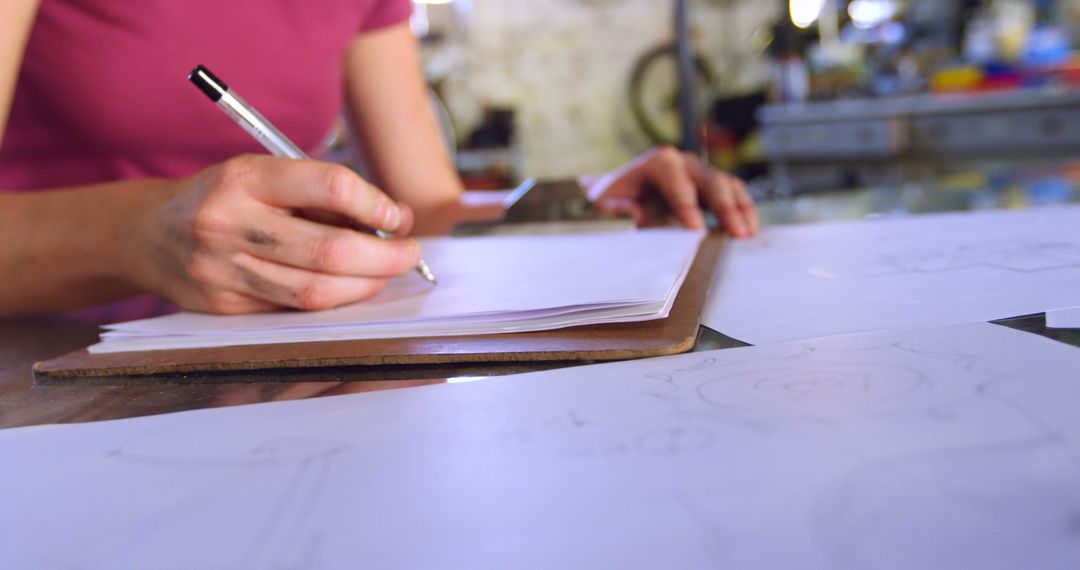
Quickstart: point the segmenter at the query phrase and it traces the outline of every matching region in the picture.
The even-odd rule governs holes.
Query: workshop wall
[[[525,175],[556,178],[603,171],[616,167],[651,145],[633,119],[628,101],[630,75],[637,60],[650,49],[673,40],[671,0],[460,0],[457,39],[439,48],[447,61],[440,72],[438,55],[429,58],[429,73],[444,74],[444,93],[461,136],[480,120],[484,107],[500,106],[516,108],[518,137]],[[761,87],[768,74],[767,64],[755,51],[754,34],[779,16],[780,3],[755,0],[698,0],[691,3],[691,18],[697,47],[717,74],[720,91],[733,94]]]

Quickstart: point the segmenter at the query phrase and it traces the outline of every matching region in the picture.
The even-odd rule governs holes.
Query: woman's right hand
[[[356,302],[374,295],[386,285],[388,279],[413,269],[421,258],[420,246],[414,239],[385,239],[333,223],[321,223],[312,220],[339,219],[350,225],[407,235],[414,221],[410,208],[398,203],[345,167],[321,162],[258,156],[241,156],[210,168],[189,179],[172,183],[149,208],[149,212],[136,223],[135,281],[141,288],[156,292],[188,310],[228,314],[263,312],[283,309],[322,310]]]

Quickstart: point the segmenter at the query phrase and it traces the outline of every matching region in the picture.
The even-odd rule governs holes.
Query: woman
[[[6,0],[0,7],[0,276],[0,316],[65,311],[127,300],[91,313],[97,321],[121,320],[165,311],[163,298],[184,309],[232,314],[295,308],[314,311],[359,301],[376,293],[391,277],[410,270],[422,255],[414,239],[383,240],[343,227],[343,222],[404,234],[446,232],[458,220],[461,184],[443,147],[426,99],[416,41],[408,28],[409,0],[185,0]],[[660,197],[687,228],[705,227],[699,202],[716,212],[730,234],[741,237],[757,231],[756,213],[742,183],[671,149],[659,149],[590,184],[587,192],[600,208],[630,210],[643,222],[649,198]],[[188,71],[202,62],[221,75],[303,149],[316,149],[344,105],[372,173],[368,182],[338,165],[264,157],[261,147],[185,81]]]

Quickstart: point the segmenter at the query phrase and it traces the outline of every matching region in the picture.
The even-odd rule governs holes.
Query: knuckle
[[[337,165],[329,165],[322,176],[328,204],[332,209],[339,211],[347,208],[353,203],[355,192],[354,175],[347,168]]]
[[[295,298],[298,308],[305,310],[312,311],[323,310],[333,308],[335,305],[332,293],[332,286],[328,279],[321,277],[317,277],[297,291]]]
[[[246,155],[242,155],[230,159],[222,163],[219,174],[219,186],[226,188],[233,188],[237,187],[242,188],[247,180],[249,179],[254,168],[254,157]]]
[[[665,145],[658,148],[655,155],[660,162],[670,165],[682,162],[683,158],[682,153],[674,147],[669,145]]]
[[[703,193],[705,191],[692,184],[678,184],[673,188],[672,193],[671,202],[680,207],[685,207],[696,208],[699,204],[699,197],[704,198]]]
[[[352,253],[349,245],[342,234],[336,233],[317,242],[313,256],[315,265],[319,270],[332,273],[342,273],[346,272]]]
[[[731,196],[733,189],[729,178],[722,174],[717,173],[710,178],[710,186],[714,188],[715,192],[721,196]]]
[[[722,174],[718,173],[712,177],[710,186],[713,188],[713,193],[722,201],[734,201],[734,189],[729,180]]]
[[[212,201],[202,203],[196,210],[192,220],[192,229],[196,242],[207,242],[216,235],[225,234],[234,230],[235,222],[224,210]]]

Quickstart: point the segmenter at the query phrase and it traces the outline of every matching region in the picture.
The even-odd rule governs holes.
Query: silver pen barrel
[[[275,127],[237,95],[227,91],[221,97],[215,104],[220,108],[269,151],[276,156],[295,159],[308,159],[307,155],[297,146]]]

